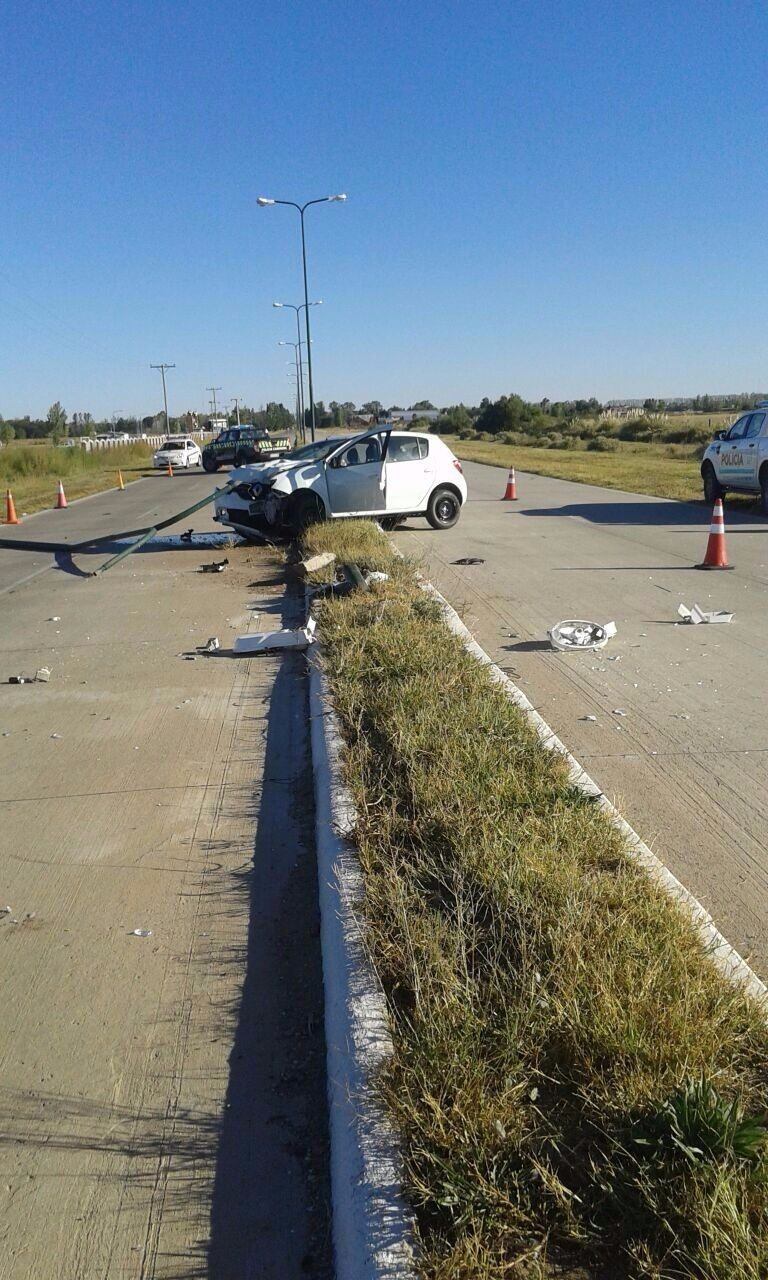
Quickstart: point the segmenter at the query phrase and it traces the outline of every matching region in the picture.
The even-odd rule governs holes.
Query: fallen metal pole
[[[219,496],[232,491],[234,486],[227,485],[181,511],[149,528],[137,529],[115,534],[111,534],[82,543],[71,549],[77,551],[107,543],[112,543],[127,538],[134,538],[134,540],[89,575],[95,577],[106,571],[144,545],[161,530],[174,524],[207,505]]]
[[[130,537],[137,537],[149,532],[155,533],[183,519],[213,501],[218,497],[232,491],[235,486],[227,485],[220,489],[216,489],[210,494],[192,505],[151,527],[145,527],[117,533],[112,533],[96,538],[89,539],[72,547],[72,551],[82,550],[90,547],[113,542]]]
[[[95,577],[104,572],[131,554],[149,541],[158,531],[159,526],[147,530],[133,542],[126,546],[90,574],[91,577]]]

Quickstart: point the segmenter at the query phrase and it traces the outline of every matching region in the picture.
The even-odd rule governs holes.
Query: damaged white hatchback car
[[[289,468],[285,457],[280,470],[272,472],[262,468],[242,468],[232,479],[236,481],[234,488],[216,499],[215,519],[246,536],[283,528],[296,531],[313,522],[330,518],[377,517],[385,527],[393,527],[407,516],[424,516],[435,530],[449,528],[457,522],[468,493],[460,462],[438,436],[375,428],[355,438],[331,442],[326,450],[317,442],[318,454],[309,460],[299,459]]]

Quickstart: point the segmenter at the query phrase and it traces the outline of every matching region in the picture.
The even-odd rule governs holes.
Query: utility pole
[[[222,389],[219,385],[219,387],[205,387],[212,393],[213,401],[212,399],[213,409],[213,416],[216,417],[217,415],[217,411],[216,392]]]
[[[165,374],[166,370],[176,368],[175,364],[169,363],[162,363],[158,364],[150,364],[150,368],[156,369],[160,370],[162,378],[163,393],[164,399],[164,407],[166,427],[166,436],[169,436],[169,421],[167,400],[166,381]]]
[[[232,397],[230,401],[232,403],[234,403],[236,409],[237,419],[237,426],[240,427],[241,423],[240,418],[240,414],[239,405],[240,397]]]

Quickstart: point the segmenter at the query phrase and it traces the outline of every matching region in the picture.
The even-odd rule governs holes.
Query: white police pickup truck
[[[761,512],[768,517],[768,401],[762,401],[750,412],[744,414],[726,430],[718,433],[703,455],[701,470],[705,500],[711,505],[729,491],[761,494]]]

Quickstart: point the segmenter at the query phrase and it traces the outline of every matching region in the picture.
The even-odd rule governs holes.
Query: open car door
[[[331,515],[346,514],[370,514],[383,512],[385,508],[385,440],[379,435],[370,435],[356,440],[332,456],[326,463],[326,475]]]

